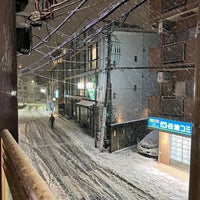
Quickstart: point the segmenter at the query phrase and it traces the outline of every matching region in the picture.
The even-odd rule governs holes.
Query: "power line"
[[[37,63],[41,62],[41,61],[49,56],[54,53],[65,45],[67,44],[76,38],[80,36],[80,35],[88,30],[99,22],[101,21],[111,14],[118,8],[129,0],[123,0],[120,2],[118,2],[109,7],[108,7],[106,11],[100,14],[100,16],[95,19],[90,23],[86,25],[86,26],[82,28],[78,31],[73,34],[69,39],[65,41],[56,48],[47,54],[47,55],[40,59]],[[34,71],[45,66],[49,63],[50,62],[48,62],[34,69],[34,70],[32,68],[32,71]],[[27,69],[20,70],[25,73],[25,70],[30,71],[30,69],[26,68]],[[141,1],[143,2],[147,1],[145,0]],[[33,64],[28,67],[30,68]],[[139,4],[141,4],[140,2]]]

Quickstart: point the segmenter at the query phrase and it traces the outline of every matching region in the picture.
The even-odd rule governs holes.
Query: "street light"
[[[40,92],[45,94],[46,93],[46,89],[44,88],[42,88],[41,87]]]

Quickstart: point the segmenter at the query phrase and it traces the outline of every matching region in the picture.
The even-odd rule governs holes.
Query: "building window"
[[[97,67],[98,50],[98,48],[97,43],[92,44],[89,48],[89,57],[88,55],[89,63],[89,67],[90,71],[92,69],[96,69]]]
[[[134,61],[137,62],[138,58],[137,60],[137,56],[134,56]]]
[[[78,89],[79,93],[78,91],[79,94],[77,95],[84,96],[85,96],[85,83],[84,78],[81,78],[77,84]]]
[[[189,165],[190,164],[190,160],[191,142],[191,138],[187,137],[185,137],[178,135],[171,134],[170,137],[170,159],[173,163],[173,161],[177,161],[177,162]]]
[[[111,58],[111,62],[115,65],[120,63],[120,59],[122,51],[121,53],[121,43],[118,41],[112,41],[112,49],[111,53],[112,57]]]

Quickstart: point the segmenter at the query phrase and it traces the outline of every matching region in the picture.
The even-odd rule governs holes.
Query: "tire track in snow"
[[[69,199],[74,200],[78,199],[105,200],[131,200],[148,199],[146,200],[154,199],[151,195],[147,194],[143,191],[120,176],[110,169],[99,165],[76,143],[73,140],[68,132],[75,134],[80,130],[76,127],[73,127],[71,123],[65,124],[65,130],[56,125],[54,130],[51,130],[48,125],[48,117],[41,116],[38,111],[31,117],[29,115],[27,126],[26,134],[22,134],[22,140],[26,142],[25,147],[31,155],[29,155],[37,170],[46,181],[50,188],[55,189],[55,195],[58,195],[58,199]],[[58,122],[63,119],[55,118]],[[31,108],[30,111],[34,111],[34,109]]]

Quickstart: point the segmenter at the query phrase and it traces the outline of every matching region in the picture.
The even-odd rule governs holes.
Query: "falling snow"
[[[49,113],[45,110],[43,106],[35,105],[29,105],[19,111],[19,143],[21,147],[28,156],[39,173],[47,183],[57,199],[63,200],[68,199],[74,200],[79,199],[104,199],[109,200],[113,199],[130,200],[140,199],[177,200],[186,200],[188,196],[188,172],[179,170],[175,168],[160,164],[154,159],[143,156],[135,152],[135,146],[130,147],[113,153],[103,152],[94,147],[94,139],[92,138],[72,120],[69,120],[62,116],[56,115],[55,129],[51,130],[48,123]]]

